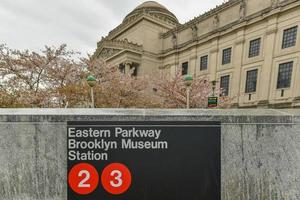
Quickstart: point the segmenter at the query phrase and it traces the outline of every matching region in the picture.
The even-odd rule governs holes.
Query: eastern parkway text
[[[119,137],[126,138],[152,138],[157,140],[159,139],[161,134],[161,130],[159,129],[137,129],[134,127],[130,129],[124,129],[120,127],[115,127],[114,130],[115,130],[112,134],[111,130],[107,129],[99,129],[89,128],[81,130],[82,129],[70,128],[68,130],[68,137],[71,138],[93,138],[91,137],[100,138],[108,138],[112,137],[112,135],[117,138]]]
[[[118,127],[109,129],[85,128],[84,129],[68,128],[68,160],[108,160],[108,156],[109,150],[116,149],[131,150],[149,150],[168,149],[168,141],[161,141],[160,139],[162,131],[159,129],[138,129],[134,127],[125,129]]]

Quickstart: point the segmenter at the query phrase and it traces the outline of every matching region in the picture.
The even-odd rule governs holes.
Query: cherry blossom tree
[[[78,77],[82,72],[81,66],[70,58],[76,54],[76,52],[66,50],[66,45],[62,45],[58,47],[50,47],[46,46],[40,53],[28,50],[20,51],[11,49],[4,45],[0,45],[0,83],[3,95],[1,99],[5,99],[1,102],[6,102],[2,107],[8,106],[13,107],[62,107],[66,103],[62,100],[66,98],[59,93],[60,89],[66,86],[70,82],[78,81]]]
[[[180,72],[176,73],[175,77],[171,77],[164,73],[159,79],[151,77],[143,76],[134,76],[133,71],[125,73],[121,72],[118,66],[107,65],[104,61],[88,56],[84,58],[74,59],[80,56],[77,52],[67,50],[66,44],[58,47],[50,47],[46,46],[41,52],[13,50],[4,45],[0,45],[0,107],[39,107],[52,108],[75,107],[89,107],[91,103],[90,88],[86,81],[87,75],[93,75],[96,79],[97,83],[94,87],[95,108],[186,108],[186,87],[185,82]],[[190,108],[207,108],[207,98],[213,95],[212,85],[206,77],[195,77],[190,89]],[[223,96],[219,98],[219,108],[228,107],[233,99]],[[219,96],[223,92],[219,87],[214,90],[215,96]]]
[[[135,77],[130,73],[124,74],[119,71],[118,66],[110,66],[98,59],[92,59],[91,57],[76,59],[72,58],[79,55],[75,52],[67,50],[66,45],[62,45],[58,47],[46,47],[40,52],[13,50],[4,45],[0,45],[0,107],[53,107],[57,108],[68,107],[89,107],[91,101],[89,87],[85,78],[90,74],[94,75],[98,81],[94,89],[96,107],[126,108],[133,107],[139,108],[152,107],[158,107],[159,103],[154,96],[149,95],[147,89],[148,81],[148,77]]]
[[[133,70],[127,73],[123,73],[119,70],[118,66],[107,65],[99,59],[90,59],[92,58],[83,60],[87,64],[89,73],[93,75],[97,79],[97,83],[94,89],[95,93],[95,101],[96,107],[124,108],[144,108],[159,107],[160,105],[159,99],[153,95],[149,91],[149,78],[145,76],[141,76],[137,77],[133,76]]]
[[[163,107],[170,108],[186,108],[187,100],[187,87],[183,76],[179,70],[174,77],[170,77],[170,76],[164,73],[154,82],[154,87],[157,92],[157,95],[162,99],[163,103]],[[215,87],[215,90],[213,90],[213,84],[209,81],[208,77],[194,77],[192,83],[190,87],[190,108],[208,108],[208,98],[214,96],[218,97],[218,108],[228,108],[230,105],[233,99],[226,96],[222,96],[223,90],[219,87]]]

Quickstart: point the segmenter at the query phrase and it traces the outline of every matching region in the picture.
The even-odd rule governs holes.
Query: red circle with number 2
[[[129,188],[131,184],[131,173],[128,168],[124,165],[120,163],[112,163],[104,168],[104,169],[101,176],[101,181],[103,186],[106,191],[112,194],[117,195],[121,194],[127,191]]]
[[[98,185],[99,180],[99,176],[97,170],[91,165],[87,163],[81,163],[74,166],[73,166],[69,173],[68,177],[68,181],[70,186],[73,191],[79,194],[84,195],[92,193],[97,187]]]

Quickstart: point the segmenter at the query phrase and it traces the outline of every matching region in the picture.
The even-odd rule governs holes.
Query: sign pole
[[[187,87],[187,109],[191,108],[190,107],[190,101],[189,103],[190,99],[190,89],[191,88]]]
[[[187,97],[186,98],[187,101],[186,104],[188,110],[190,107],[190,87],[192,84],[193,80],[193,76],[191,75],[186,75],[184,78],[185,83],[186,87],[186,93]]]
[[[94,99],[94,94],[93,87],[91,87],[91,94],[92,104],[92,108],[96,107],[95,106]]]

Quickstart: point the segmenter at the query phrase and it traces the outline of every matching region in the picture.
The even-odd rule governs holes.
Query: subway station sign
[[[144,199],[167,200],[220,200],[220,166],[221,130],[219,122],[184,121],[171,122],[155,121],[129,121],[113,122],[109,121],[95,122],[72,121],[67,123],[68,145],[67,159],[68,177],[68,200],[93,200],[97,199],[112,200],[140,200]]]

